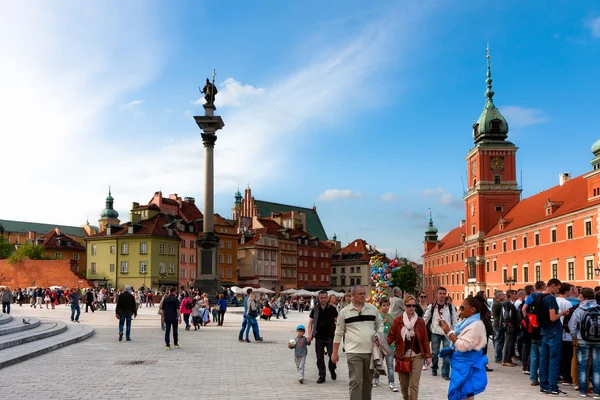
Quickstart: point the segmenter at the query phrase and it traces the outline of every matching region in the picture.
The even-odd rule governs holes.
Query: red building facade
[[[425,235],[423,261],[425,290],[432,295],[437,286],[444,286],[452,297],[460,300],[483,289],[491,298],[495,290],[506,290],[510,287],[521,288],[538,280],[546,281],[552,278],[582,286],[596,286],[600,239],[598,221],[600,210],[600,140],[593,145],[592,172],[573,178],[568,174],[560,174],[558,185],[521,201],[521,190],[516,179],[516,161],[517,147],[507,140],[508,124],[493,103],[492,83],[488,57],[488,75],[485,107],[479,119],[473,126],[474,147],[467,153],[468,189],[465,193],[465,220],[439,240],[431,217]]]

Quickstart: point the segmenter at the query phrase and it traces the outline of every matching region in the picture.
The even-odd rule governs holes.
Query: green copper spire
[[[111,189],[109,185],[109,193],[106,199],[105,209],[102,211],[101,215],[101,219],[105,219],[109,218],[113,219],[117,219],[119,214],[118,213],[113,207],[114,201],[114,199],[111,194]]]
[[[504,118],[496,107],[493,102],[493,97],[495,93],[492,88],[491,66],[489,46],[486,49],[487,68],[486,77],[486,92],[485,90],[486,103],[483,111],[477,122],[473,126],[473,135],[475,144],[482,143],[501,143],[506,141],[508,130],[508,124]]]
[[[437,236],[438,230],[434,227],[432,219],[432,212],[430,208],[429,211],[429,222],[428,227],[425,232],[425,241],[437,241],[438,237]]]
[[[242,197],[241,193],[239,189],[239,185],[238,184],[238,189],[236,193],[235,194],[235,200],[234,204],[237,205],[241,205],[242,201]]]

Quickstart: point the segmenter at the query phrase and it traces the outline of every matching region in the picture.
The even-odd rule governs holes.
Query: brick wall
[[[0,284],[14,288],[18,287],[25,288],[32,286],[48,287],[51,286],[65,286],[69,288],[78,287],[88,287],[87,281],[81,279],[71,271],[70,260],[26,260],[22,262],[14,264],[10,264],[5,260],[0,260]]]

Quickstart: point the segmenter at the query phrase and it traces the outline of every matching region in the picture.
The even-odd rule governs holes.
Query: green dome
[[[600,140],[598,140],[592,145],[591,150],[594,155],[599,155],[600,151]]]
[[[433,225],[429,225],[425,232],[426,234],[430,234],[433,235],[438,233],[438,230]]]
[[[107,208],[102,211],[101,216],[102,218],[106,218],[117,219],[119,214],[118,213],[117,211],[111,208]]]

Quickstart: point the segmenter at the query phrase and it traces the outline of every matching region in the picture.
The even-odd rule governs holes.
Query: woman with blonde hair
[[[399,377],[401,389],[404,400],[418,400],[419,383],[424,359],[427,365],[430,365],[432,356],[425,323],[423,319],[416,314],[417,300],[411,295],[407,295],[404,299],[405,312],[395,318],[389,331],[387,341],[389,345],[395,344],[395,358],[396,364],[395,371],[399,373]]]
[[[352,296],[350,292],[346,293],[345,293],[342,299],[339,303],[338,307],[338,311],[339,311],[344,308],[348,305],[350,304]]]

